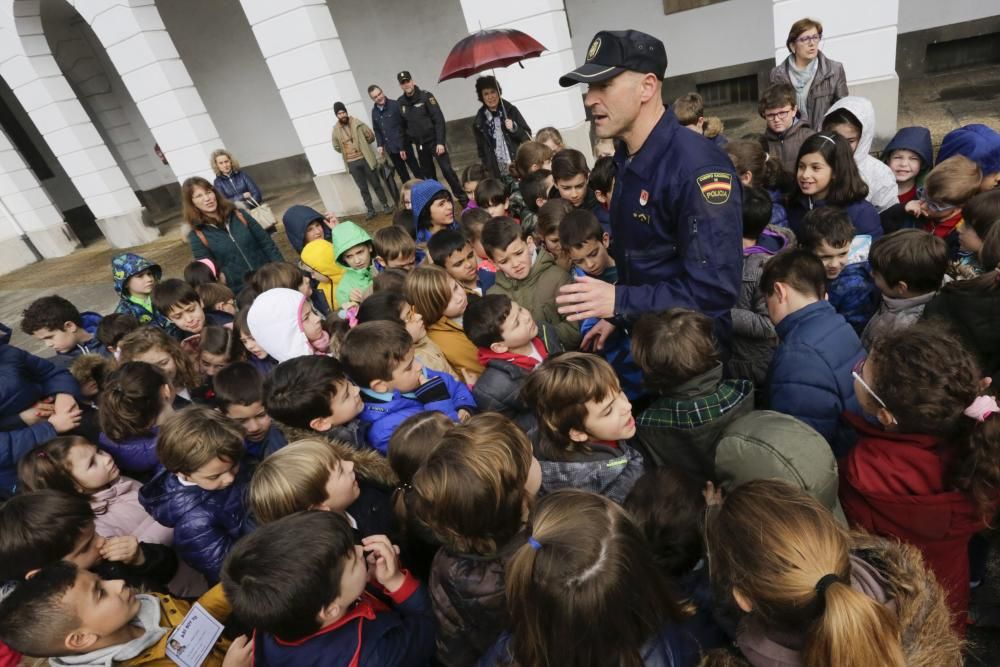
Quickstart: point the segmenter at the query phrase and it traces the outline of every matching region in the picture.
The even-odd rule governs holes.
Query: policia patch
[[[710,172],[697,177],[697,183],[706,202],[710,204],[717,205],[725,204],[729,199],[732,187],[732,174],[721,172]]]

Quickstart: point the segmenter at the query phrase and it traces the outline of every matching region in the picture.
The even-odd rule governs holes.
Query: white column
[[[824,3],[820,6],[808,0],[774,0],[773,8],[775,57],[776,63],[782,63],[789,53],[785,44],[791,24],[802,18],[809,17],[823,24],[823,39],[820,46],[824,55],[843,64],[850,93],[869,98],[875,107],[876,117],[876,146],[882,146],[896,131],[899,81],[895,69],[899,0],[842,0],[836,3]]]
[[[12,6],[14,27],[9,26],[11,15],[0,16],[0,21],[8,22],[7,29],[0,39],[0,72],[48,144],[97,220],[97,225],[113,247],[126,247],[147,242],[158,236],[157,228],[144,225],[141,206],[127,180],[70,87],[52,55],[42,30],[38,0],[15,0]]]
[[[242,6],[314,173],[316,185],[325,206],[338,213],[364,211],[360,194],[348,173],[343,158],[332,147],[331,134],[335,116],[331,108],[336,101],[343,102],[351,115],[367,121],[368,113],[325,0],[240,0]]]
[[[503,90],[503,97],[518,107],[534,132],[549,124],[559,129],[567,144],[581,151],[590,161],[592,150],[580,85],[562,89],[558,83],[559,77],[577,66],[577,57],[582,63],[584,54],[574,54],[563,0],[507,0],[503,2],[485,2],[481,0],[460,0],[469,32],[474,33],[482,29],[511,28],[519,30],[534,38],[547,48],[541,57],[523,61],[524,68],[514,65],[495,71]]]
[[[33,173],[4,132],[0,131],[0,274],[10,272],[35,261],[34,254],[25,242],[25,236],[44,258],[68,255],[80,244],[63,219],[61,212],[55,207]]]
[[[97,36],[117,70],[143,118],[160,147],[179,181],[195,175],[213,179],[214,175],[209,163],[211,151],[223,147],[219,134],[168,33],[153,0],[133,0],[127,4],[112,0],[76,0],[76,8]],[[150,160],[157,159],[149,145],[146,157]]]

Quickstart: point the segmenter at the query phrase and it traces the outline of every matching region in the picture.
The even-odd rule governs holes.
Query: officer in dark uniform
[[[404,134],[402,121],[400,104],[395,100],[387,98],[380,86],[372,84],[368,89],[369,98],[373,101],[372,116],[372,127],[374,131],[379,152],[388,155],[402,183],[410,179],[408,168],[413,172],[415,178],[419,178],[421,172],[414,153]]]
[[[732,326],[730,311],[735,306],[742,275],[742,214],[740,181],[728,156],[709,140],[680,126],[673,111],[664,107],[661,84],[668,64],[662,41],[639,31],[599,31],[590,43],[584,64],[559,79],[560,85],[589,84],[584,101],[592,116],[597,138],[616,138],[615,162],[617,173],[610,207],[613,247],[620,280],[615,286],[587,276],[561,288],[559,311],[573,321],[594,317],[604,318],[584,339],[582,346],[601,348],[609,333],[644,314],[679,307],[701,311],[715,319],[718,341],[726,353]]]
[[[398,98],[401,110],[404,131],[408,140],[417,147],[417,153],[423,179],[432,179],[436,177],[434,163],[435,159],[452,192],[459,200],[463,209],[468,199],[452,166],[447,152],[445,119],[436,98],[429,92],[422,90],[413,83],[410,72],[402,71],[397,74],[397,79],[404,94]]]

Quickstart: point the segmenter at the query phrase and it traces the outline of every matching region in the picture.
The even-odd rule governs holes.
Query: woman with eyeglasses
[[[868,357],[858,362],[852,371],[856,396],[868,420],[856,415],[844,414],[859,436],[856,444],[841,463],[840,497],[850,523],[877,535],[896,538],[917,546],[946,592],[955,630],[964,633],[970,594],[969,540],[987,527],[1000,502],[1000,409],[995,398],[987,394],[980,365],[958,338],[936,323],[922,322],[910,328],[876,338]]]
[[[820,22],[810,18],[802,18],[791,25],[786,44],[790,54],[785,61],[772,69],[770,75],[770,84],[787,83],[795,87],[798,109],[814,127],[818,127],[831,105],[839,99],[848,95],[845,72],[842,64],[827,58],[819,49],[823,28]]]

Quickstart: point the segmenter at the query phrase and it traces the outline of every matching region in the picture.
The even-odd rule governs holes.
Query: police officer
[[[444,116],[436,99],[430,92],[422,90],[413,82],[409,71],[400,71],[396,77],[404,94],[398,98],[404,130],[408,140],[417,147],[418,158],[423,178],[432,179],[436,177],[434,163],[435,159],[452,192],[459,200],[463,209],[468,201],[450,161],[446,146],[446,132]]]
[[[742,272],[742,225],[740,181],[728,156],[708,139],[684,129],[662,101],[662,83],[667,63],[663,42],[639,31],[599,31],[589,46],[584,64],[559,79],[560,85],[589,84],[584,101],[591,114],[597,138],[617,138],[614,158],[617,172],[610,208],[614,253],[620,278],[616,286],[587,276],[561,288],[559,312],[573,322],[593,317],[604,318],[585,337],[581,347],[601,349],[609,333],[644,314],[681,306],[713,316],[720,344],[727,351],[731,328],[730,310],[736,303]]]
[[[372,125],[376,138],[379,153],[388,155],[402,183],[410,179],[408,167],[417,178],[421,173],[415,156],[404,136],[401,114],[401,107],[397,101],[387,98],[380,86],[373,84],[368,87],[368,95],[373,102],[372,115]]]

